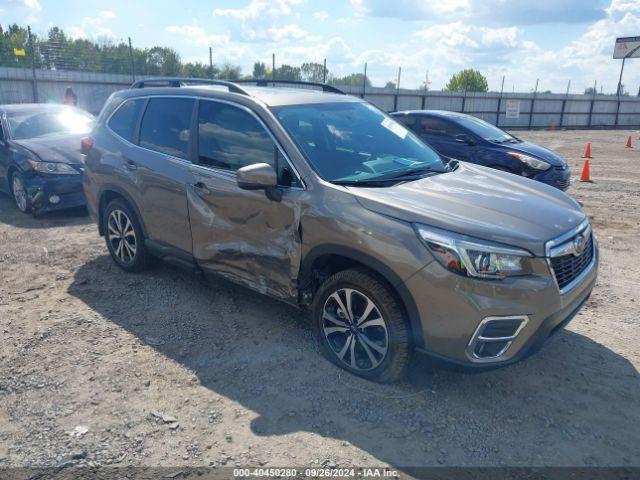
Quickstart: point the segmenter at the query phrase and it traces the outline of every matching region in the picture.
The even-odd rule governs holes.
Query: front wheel
[[[335,364],[359,376],[380,382],[395,382],[403,377],[409,362],[410,352],[409,330],[402,307],[391,288],[364,269],[349,269],[333,275],[322,284],[314,300],[313,308],[314,324],[317,338],[326,356]]]
[[[134,272],[143,270],[148,265],[148,254],[145,249],[143,233],[137,218],[127,203],[120,199],[115,199],[108,204],[103,215],[103,229],[107,247],[112,258],[120,267],[127,271]]]
[[[29,213],[31,210],[31,204],[22,175],[18,172],[15,172],[11,178],[11,189],[12,195],[17,206],[20,211],[24,213]]]

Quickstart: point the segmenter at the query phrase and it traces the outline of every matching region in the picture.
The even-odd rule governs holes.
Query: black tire
[[[315,334],[325,356],[336,365],[361,377],[383,383],[396,382],[404,377],[410,360],[411,347],[409,326],[400,302],[389,285],[364,268],[355,268],[336,273],[326,280],[317,291],[312,306],[313,323]],[[329,310],[338,305],[334,294],[341,298],[348,291],[352,291],[351,309],[352,313],[341,317],[339,308],[335,310],[336,315],[330,314],[334,320],[328,320],[325,316],[325,309]],[[334,322],[335,318],[349,324],[350,331],[325,333],[327,328],[334,330],[345,328]],[[353,325],[359,323],[363,325],[377,322],[376,310],[386,326],[371,325],[363,328]],[[374,343],[381,350],[385,345],[386,338],[386,351],[384,355],[365,346]],[[369,300],[374,304],[374,308],[366,317],[364,316]],[[355,346],[346,347],[350,336]],[[379,363],[375,364],[370,355],[371,353]],[[339,353],[346,349],[341,359]],[[357,368],[352,367],[354,360]],[[341,334],[345,341],[341,343]],[[386,328],[386,335],[381,334]],[[363,314],[359,319],[357,313]]]
[[[143,231],[136,215],[131,207],[122,199],[117,198],[111,201],[105,209],[102,216],[103,230],[107,247],[112,258],[117,265],[128,272],[140,272],[148,266],[150,256],[145,247]],[[127,219],[130,223],[131,228],[128,228]],[[120,228],[118,228],[118,219],[120,219]],[[134,248],[132,253],[132,240]]]
[[[31,201],[27,193],[25,184],[24,179],[21,173],[15,170],[10,176],[9,180],[10,190],[15,203],[18,209],[22,212],[27,214],[31,212],[32,208]],[[20,193],[15,190],[16,186],[14,182],[18,181],[25,195],[22,197]]]

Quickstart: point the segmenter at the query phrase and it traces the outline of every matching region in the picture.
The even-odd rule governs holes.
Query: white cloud
[[[42,7],[38,1],[39,0],[22,0],[22,2],[25,6],[38,12],[42,10]]]
[[[213,17],[225,17],[232,18],[239,20],[255,19],[264,16],[274,17],[292,14],[292,6],[300,3],[300,0],[253,0],[247,7],[236,9],[221,9],[217,8],[212,11]]]
[[[545,0],[525,1],[503,0],[395,0],[391,2],[387,0],[350,0],[356,15],[369,15],[415,21],[419,20],[434,21],[454,21],[461,20],[483,24],[504,25],[515,25],[557,23],[577,23],[594,21],[603,18],[605,14],[601,0]],[[630,4],[634,0],[623,0],[623,3]]]
[[[313,12],[313,17],[316,19],[323,21],[327,19],[329,16],[329,14],[325,11],[318,11],[314,13]]]
[[[297,24],[289,24],[282,26],[274,26],[268,29],[268,37],[274,41],[279,42],[288,39],[295,40],[318,41],[321,37],[310,35]]]
[[[115,38],[115,35],[112,29],[103,24],[117,17],[113,11],[104,10],[99,12],[98,16],[94,17],[84,17],[82,20],[81,25],[74,25],[65,29],[68,34],[71,38],[110,38]]]
[[[481,43],[486,46],[505,45],[511,47],[517,47],[521,42],[517,39],[522,32],[522,30],[517,27],[491,28],[482,27],[481,30],[482,34],[481,39]]]
[[[219,45],[228,43],[230,39],[228,34],[221,34],[217,35],[213,34],[208,34],[202,27],[195,25],[187,25],[177,26],[169,26],[165,28],[166,32],[184,36],[193,44],[199,47]]]

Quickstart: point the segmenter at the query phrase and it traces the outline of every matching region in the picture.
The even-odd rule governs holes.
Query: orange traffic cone
[[[581,182],[591,182],[590,175],[590,164],[589,159],[586,159],[583,167],[580,179]]]
[[[626,144],[626,148],[632,148],[632,141],[631,136],[629,136],[627,141]]]
[[[591,155],[591,144],[589,143],[588,142],[583,155],[582,158],[592,158]]]

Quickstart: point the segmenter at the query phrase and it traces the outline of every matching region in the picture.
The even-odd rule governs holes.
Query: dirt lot
[[[524,132],[521,136],[551,147],[567,157],[577,181],[586,141],[593,142],[592,184],[575,183],[568,192],[585,205],[600,243],[602,262],[598,284],[588,304],[565,331],[553,338],[537,355],[515,366],[478,374],[464,374],[436,368],[426,361],[416,359],[406,383],[382,386],[363,381],[340,371],[320,356],[303,315],[295,309],[220,280],[205,279],[160,264],[144,274],[126,274],[112,263],[94,225],[82,212],[52,215],[36,219],[20,214],[8,198],[0,195],[0,466],[52,466],[61,464],[199,466],[385,466],[469,465],[640,466],[640,319],[640,267],[636,257],[640,238],[640,149],[624,149],[628,131]]]

